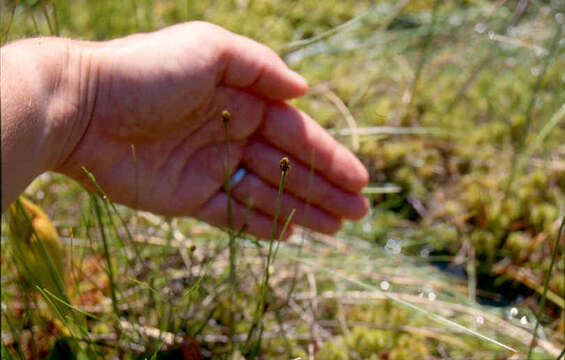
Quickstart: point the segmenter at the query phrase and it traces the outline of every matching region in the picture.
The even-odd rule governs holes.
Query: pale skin
[[[288,104],[284,100],[302,96],[307,90],[307,83],[302,77],[291,71],[275,53],[267,47],[208,23],[193,22],[173,26],[153,33],[140,34],[105,42],[83,42],[59,38],[28,39],[5,45],[1,50],[2,180],[2,212],[34,178],[46,171],[56,171],[68,175],[90,190],[95,188],[82,170],[83,166],[91,172],[112,201],[169,216],[191,216],[219,226],[227,226],[225,181],[226,147],[221,113],[225,108],[232,114],[229,122],[231,174],[242,166],[248,172],[231,190],[234,228],[239,230],[245,223],[247,232],[262,238],[270,237],[280,176],[279,161],[284,156],[289,157],[292,166],[286,179],[279,220],[283,221],[292,209],[297,209],[292,222],[325,233],[335,233],[340,227],[343,219],[359,219],[368,211],[368,201],[359,193],[368,182],[368,173],[359,160],[306,114]]]

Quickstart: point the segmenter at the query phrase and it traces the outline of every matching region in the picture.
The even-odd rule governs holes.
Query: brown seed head
[[[283,157],[280,162],[280,167],[281,171],[286,173],[290,168],[290,162],[288,158],[287,157]]]
[[[222,115],[222,119],[224,123],[228,123],[231,119],[231,115],[229,111],[227,110],[223,110]]]

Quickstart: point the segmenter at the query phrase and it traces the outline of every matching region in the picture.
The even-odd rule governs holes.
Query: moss
[[[471,240],[478,254],[483,254],[486,256],[486,260],[489,264],[493,264],[496,257],[497,250],[500,243],[500,239],[496,238],[494,234],[491,232],[483,230],[474,230],[471,235]]]
[[[547,231],[551,231],[552,224],[555,222],[559,215],[559,211],[555,204],[543,203],[532,207],[531,212],[529,219],[536,232]]]
[[[550,289],[552,289],[556,294],[560,294],[560,296],[564,296],[565,292],[565,274],[561,273],[558,273],[551,276],[549,284]]]
[[[374,354],[378,354],[385,351],[392,349],[394,345],[394,332],[385,330],[377,330],[359,326],[354,328],[346,338],[345,341],[349,350],[353,351],[363,358],[366,358]]]
[[[413,335],[404,334],[400,336],[394,349],[390,352],[389,357],[390,360],[423,360],[428,358],[430,354],[428,350],[428,345],[424,341]]]
[[[509,250],[512,258],[519,261],[523,261],[527,259],[530,253],[529,249],[532,241],[531,237],[527,234],[523,232],[512,232],[508,237],[505,244],[505,248]]]
[[[343,343],[343,341],[340,337],[331,341],[324,343],[316,355],[316,358],[322,360],[349,360],[350,358],[348,355],[347,347]]]

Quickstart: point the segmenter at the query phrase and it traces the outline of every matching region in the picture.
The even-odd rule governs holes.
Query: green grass
[[[235,358],[256,354],[261,358],[306,358],[316,348],[316,359],[382,358],[397,359],[461,357],[467,359],[510,358],[516,350],[521,358],[556,359],[565,344],[563,323],[565,282],[564,239],[557,234],[565,212],[565,124],[563,115],[565,99],[565,44],[562,40],[564,4],[533,1],[522,11],[515,2],[414,0],[410,1],[239,1],[197,2],[174,0],[25,1],[0,3],[0,31],[4,42],[24,37],[54,34],[98,41],[188,20],[207,20],[263,42],[277,50],[288,64],[309,80],[311,91],[292,103],[310,114],[345,144],[354,148],[371,173],[371,185],[365,192],[372,202],[371,214],[360,223],[347,223],[339,236],[330,238],[304,232],[281,244],[259,242],[239,231],[217,229],[190,219],[169,219],[112,204],[101,189],[93,196],[59,174],[42,175],[25,192],[51,216],[67,250],[68,300],[60,299],[86,318],[74,340],[90,357],[159,358],[158,350],[177,351],[182,338],[196,339],[205,358]],[[17,359],[44,356],[64,334],[47,308],[50,300],[57,305],[56,298],[27,289],[20,284],[15,259],[6,251],[8,230],[2,226],[2,353]],[[438,270],[439,263],[452,273]]]

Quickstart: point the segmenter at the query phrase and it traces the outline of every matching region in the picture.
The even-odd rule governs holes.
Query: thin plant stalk
[[[413,79],[412,88],[410,94],[410,102],[407,107],[410,107],[416,95],[422,72],[423,69],[428,59],[428,56],[430,52],[431,45],[433,41],[435,33],[435,28],[437,20],[437,15],[440,1],[434,0],[431,18],[431,22],[429,26],[428,33],[425,39],[422,50],[422,54],[417,68]]]
[[[103,201],[104,206],[109,216],[113,211],[118,218],[124,229],[130,246],[132,246],[133,250],[138,262],[142,264],[142,258],[137,243],[133,239],[133,237],[128,227],[124,218],[120,214],[114,203],[110,200],[108,196],[95,179],[94,175],[90,172],[84,167],[81,168],[86,174],[99,193]],[[118,242],[122,249],[124,249],[124,244],[118,234],[117,228],[110,217],[111,226],[115,233],[117,242]],[[132,144],[132,149],[135,163],[136,161],[135,149]],[[129,265],[131,265],[129,259],[126,255],[125,258]],[[137,200],[137,189],[136,191],[136,202]],[[136,178],[137,176],[137,170],[136,172]],[[137,188],[137,181],[136,186]]]
[[[260,288],[259,299],[256,310],[255,318],[253,323],[248,332],[246,343],[247,348],[258,325],[260,326],[260,334],[255,347],[257,350],[260,345],[262,330],[261,324],[264,311],[264,302],[269,280],[271,260],[273,253],[273,246],[278,225],[278,218],[285,180],[290,167],[288,158],[281,159],[281,175],[275,209],[268,253],[265,265],[264,279]]]
[[[108,196],[96,180],[93,174],[83,166],[82,169],[97,190],[102,200],[105,210],[108,215],[109,226],[113,231],[117,244],[119,244],[122,255],[122,257],[129,268],[133,268],[135,264],[132,261],[128,255],[123,242],[118,232],[118,229],[111,216],[112,212],[117,216],[122,226],[125,230],[127,239],[129,244],[133,250],[138,264],[143,264],[144,262],[137,243],[133,239],[133,237],[125,220],[120,214],[114,203],[110,200]],[[136,202],[137,204],[137,158],[134,144],[130,144],[135,170]],[[147,292],[150,301],[154,304],[156,303],[155,296],[152,292]],[[117,312],[115,316],[119,316]]]
[[[116,292],[116,285],[115,281],[113,268],[110,255],[110,251],[108,243],[106,236],[105,226],[102,217],[102,210],[98,202],[96,195],[91,194],[90,196],[94,209],[96,217],[98,221],[98,226],[103,245],[103,253],[105,260],[107,268],[107,272],[109,280],[110,290],[112,305],[113,310],[117,318],[119,317],[119,310],[117,297]],[[115,326],[117,334],[117,338],[119,339],[121,331],[119,326],[119,322],[116,322]]]
[[[530,129],[533,118],[532,114],[544,78],[547,72],[549,66],[558,46],[562,31],[562,27],[558,22],[557,28],[553,37],[552,40],[549,52],[544,60],[543,68],[538,75],[535,83],[531,98],[525,113],[526,117],[521,133],[519,140],[518,148],[519,150],[523,147],[528,134]]]
[[[11,10],[10,17],[2,38],[0,42],[0,45],[2,45],[7,41],[9,33],[10,30],[12,25],[16,10],[16,8],[18,5],[18,0],[15,0]]]
[[[51,23],[51,21],[45,4],[43,3],[41,6],[42,13],[47,23],[49,29],[50,35],[54,36],[57,35],[55,30]]]
[[[467,79],[455,94],[456,94],[446,109],[449,114],[460,101],[465,98],[465,95],[471,86],[478,79],[480,74],[490,65],[491,61],[497,57],[501,49],[493,43],[489,48],[488,52],[478,63],[478,64],[467,78]],[[524,15],[528,5],[525,6],[518,4],[515,15],[507,22],[503,23],[496,31],[496,33],[506,33],[508,29],[517,26]],[[490,17],[494,12],[494,11],[488,16]]]
[[[526,117],[520,136],[517,149],[514,154],[513,164],[515,165],[505,186],[504,196],[507,197],[509,194],[511,186],[516,176],[521,170],[522,165],[520,159],[523,153],[526,154],[529,152],[529,148],[524,149],[525,142],[530,129],[533,117],[532,115],[535,103],[538,98],[538,94],[541,88],[541,85],[553,57],[556,51],[562,32],[562,27],[558,22],[556,31],[552,40],[550,50],[544,61],[543,69],[537,76],[531,98],[525,113]]]
[[[224,186],[227,200],[227,214],[229,245],[229,259],[230,263],[229,272],[229,282],[230,294],[229,299],[230,303],[229,314],[229,341],[230,353],[233,353],[234,349],[234,307],[236,303],[235,295],[236,289],[236,235],[233,229],[233,219],[231,195],[231,182],[230,175],[231,171],[229,124],[232,115],[225,109],[222,113],[222,121],[224,128],[225,137],[226,155],[225,182]]]
[[[276,246],[275,244],[275,248],[271,261],[271,264],[277,256],[280,245],[289,226],[296,211],[296,209],[292,209],[285,222],[282,229],[278,240]]]
[[[305,223],[308,223],[309,219],[310,211],[310,197],[314,175],[315,153],[312,149],[311,157],[309,175],[307,195],[306,199],[305,214]],[[293,293],[297,283],[299,264],[298,262],[295,262],[294,267],[294,276],[292,277],[291,284],[288,291],[286,299],[284,303],[287,304],[291,297]],[[298,257],[301,257],[306,235],[302,232],[300,244],[298,250]]]
[[[561,223],[556,239],[555,244],[553,248],[551,261],[545,279],[543,292],[541,297],[538,311],[536,315],[536,323],[534,327],[532,340],[529,346],[528,355],[527,359],[530,360],[532,355],[533,349],[536,343],[537,334],[540,323],[540,319],[542,315],[545,305],[546,298],[549,285],[549,281],[551,277],[551,273],[556,259],[559,247],[559,243],[562,235],[565,222],[565,216],[561,219]]]

